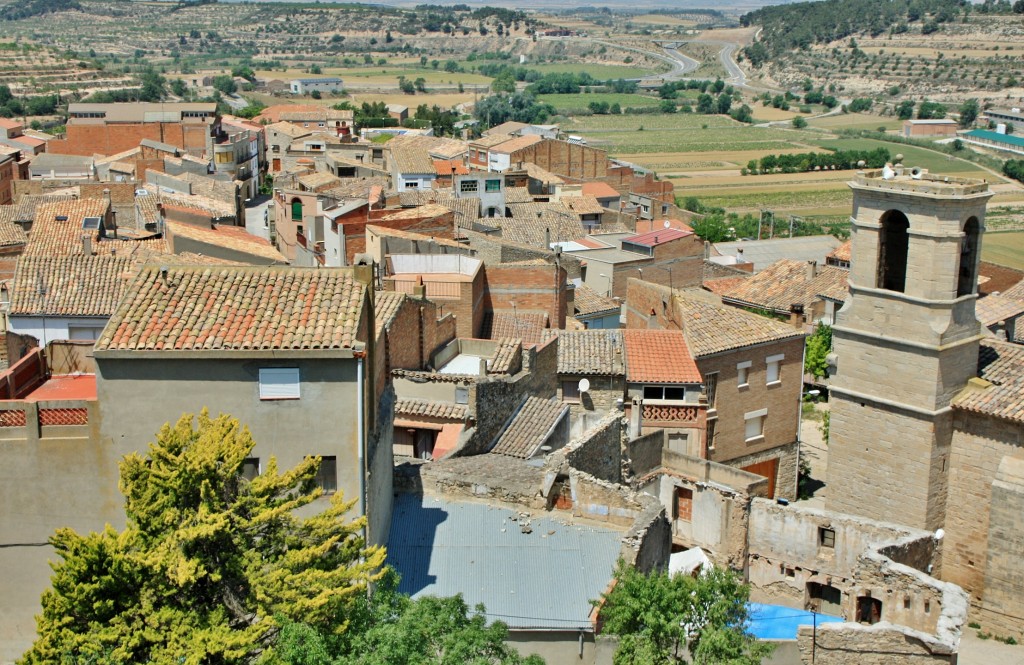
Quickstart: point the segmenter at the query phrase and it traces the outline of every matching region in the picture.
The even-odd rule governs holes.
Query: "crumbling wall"
[[[622,441],[625,425],[624,420],[617,414],[612,414],[603,419],[596,427],[592,428],[581,437],[570,442],[565,449],[565,456],[571,467],[610,482],[619,483],[621,479]]]
[[[956,654],[949,652],[948,647],[926,634],[882,623],[871,626],[846,623],[829,623],[818,626],[816,632],[812,626],[800,626],[798,634],[798,644],[801,660],[804,664],[825,665],[920,665],[945,663],[956,664]]]
[[[632,474],[639,477],[655,469],[661,465],[662,451],[665,446],[665,430],[655,430],[643,436],[630,440],[627,446],[629,458],[629,464]]]

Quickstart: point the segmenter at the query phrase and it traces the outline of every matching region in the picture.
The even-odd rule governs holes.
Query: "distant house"
[[[396,104],[388,104],[387,107],[388,116],[397,120],[400,124],[409,118],[409,110],[407,106]]]
[[[1024,155],[1024,138],[996,131],[984,130],[977,129],[966,133],[960,137],[966,142],[1020,155]]]
[[[322,77],[318,78],[306,78],[294,79],[290,81],[290,90],[293,94],[304,95],[317,91],[322,93],[327,92],[341,91],[344,88],[343,79],[335,77]]]
[[[904,137],[911,138],[915,137],[954,136],[959,126],[955,120],[947,119],[910,119],[903,122],[902,133]]]

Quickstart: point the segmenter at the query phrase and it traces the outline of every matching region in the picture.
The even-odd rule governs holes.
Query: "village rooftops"
[[[529,396],[497,441],[490,453],[523,459],[529,459],[534,457],[560,421],[568,411],[569,407],[560,400]]]
[[[581,331],[559,331],[558,336],[558,351],[557,370],[559,374],[578,375],[625,376],[625,356],[622,330],[583,330]]]
[[[975,309],[978,320],[984,325],[988,327],[1014,319],[1024,313],[1024,302],[1008,297],[996,294],[991,294],[976,301]]]
[[[581,284],[575,287],[574,294],[574,305],[578,316],[585,316],[610,312],[616,312],[621,309],[621,305],[616,301],[601,295],[585,284]]]
[[[979,378],[971,379],[965,388],[954,398],[952,405],[956,408],[1019,423],[1024,423],[1024,346],[1002,342],[985,341],[981,344],[979,356]]]
[[[629,383],[662,384],[698,384],[702,382],[701,375],[691,355],[684,335],[681,331],[667,330],[624,330],[623,336],[626,353],[626,378]]]
[[[139,353],[196,352],[202,354],[236,355],[240,352],[313,352],[347,356],[362,346],[358,338],[365,289],[348,269],[281,267],[228,267],[162,266],[150,264],[145,267],[133,283],[96,344],[96,353],[110,356],[120,352]]]
[[[622,239],[622,248],[629,250],[631,245],[641,246],[651,248],[676,240],[694,235],[694,233],[672,228],[666,228],[664,229],[651,231],[646,233]]]
[[[388,142],[386,146],[390,151],[391,159],[399,172],[406,174],[435,174],[434,159],[454,159],[465,153],[467,149],[466,143],[457,140],[418,135],[416,136],[399,136]]]
[[[833,266],[818,266],[814,263],[794,260],[780,260],[721,295],[723,300],[729,303],[760,308],[783,314],[788,314],[792,305],[800,304],[808,309],[821,294],[828,294],[830,298],[840,300],[841,290],[847,288],[850,271]]]
[[[135,271],[133,261],[128,256],[96,256],[80,254],[79,255],[47,257],[39,256],[23,256],[18,260],[11,297],[10,314],[20,316],[110,316],[114,311]]]
[[[689,347],[697,359],[739,348],[803,337],[805,332],[791,325],[730,306],[714,304],[699,294],[689,295],[686,290],[677,292],[676,298],[681,310],[681,325]]]
[[[830,234],[789,238],[782,238],[716,243],[713,248],[724,257],[736,257],[736,263],[752,262],[754,273],[762,270],[778,261],[785,259],[824,262],[827,256],[841,245],[841,241]],[[721,264],[720,257],[712,257],[713,261]]]

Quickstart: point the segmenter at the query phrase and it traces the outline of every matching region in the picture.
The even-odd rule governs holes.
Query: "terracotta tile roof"
[[[486,339],[497,340],[505,338],[515,338],[520,339],[527,344],[536,344],[542,342],[543,332],[548,326],[548,317],[546,313],[523,311],[514,312],[510,310],[495,310],[485,314],[482,329],[482,337]]]
[[[80,254],[67,256],[43,257],[24,256],[18,259],[11,296],[11,315],[87,316],[111,316],[135,272],[133,261],[126,256],[96,256]]]
[[[706,280],[703,283],[703,288],[713,293],[720,295],[729,291],[737,287],[749,277],[749,276],[740,276],[721,278]]]
[[[558,401],[536,397],[528,397],[506,430],[501,435],[491,453],[522,459],[529,459],[537,453],[559,421],[568,410],[567,406]]]
[[[422,399],[397,399],[395,407],[396,415],[445,419],[464,421],[468,414],[468,406],[447,402]]]
[[[276,122],[263,127],[268,132],[275,132],[283,134],[293,138],[304,136],[311,134],[313,132],[308,128],[302,128],[287,122]]]
[[[53,256],[84,253],[81,237],[87,235],[96,238],[96,231],[83,231],[83,220],[87,217],[106,217],[109,206],[105,199],[73,199],[64,201],[40,203],[36,208],[29,242],[25,252],[26,255]]]
[[[389,141],[386,145],[390,155],[390,160],[400,173],[425,174],[434,174],[433,159],[452,159],[466,152],[466,144],[461,141],[428,136],[399,136]]]
[[[508,121],[503,123],[482,132],[485,136],[498,135],[506,137],[525,128],[530,125],[525,123],[514,121]]]
[[[979,321],[988,328],[1003,321],[1008,321],[1024,313],[1024,301],[1018,300],[1000,295],[993,294],[976,300],[976,314]]]
[[[577,316],[585,316],[603,312],[620,311],[620,305],[615,301],[599,294],[591,288],[584,284],[575,287],[574,305]]]
[[[848,240],[842,244],[827,255],[826,260],[831,259],[838,261],[851,262],[851,251],[852,241]]]
[[[582,330],[580,331],[559,331],[558,336],[558,353],[557,370],[559,374],[621,376],[625,375],[625,357],[622,330]]]
[[[528,176],[533,179],[537,180],[544,184],[562,184],[566,181],[560,176],[547,170],[531,162],[524,162],[522,165]]]
[[[587,195],[581,196],[562,196],[560,200],[563,205],[567,207],[574,213],[579,215],[588,214],[601,214],[606,212],[606,208],[601,205],[595,197]]]
[[[398,313],[402,304],[406,297],[405,293],[393,291],[379,291],[374,294],[375,316],[375,321],[376,331],[379,333],[389,327]]]
[[[727,302],[756,307],[778,312],[788,312],[792,304],[799,303],[808,308],[822,294],[839,295],[839,290],[847,287],[849,274],[847,270],[832,266],[817,266],[815,277],[809,278],[808,263],[800,260],[784,259],[772,264],[734,288],[722,294],[723,300]]]
[[[705,259],[703,263],[703,280],[710,280],[720,278],[749,277],[752,273],[729,266],[719,264],[709,260]]]
[[[701,375],[691,355],[684,334],[680,331],[666,330],[624,330],[623,334],[626,353],[626,370],[627,381],[634,383],[701,383]]]
[[[522,340],[519,338],[503,338],[498,340],[498,344],[493,357],[488,365],[487,370],[489,374],[513,374],[518,372],[521,367]]]
[[[635,229],[635,233],[640,234],[644,234],[661,229],[665,229],[668,222],[668,228],[680,230],[689,233],[693,232],[693,227],[682,221],[674,219],[662,219],[645,220],[641,219],[636,220]]]
[[[996,417],[1024,424],[1024,347],[1016,344],[992,341],[983,341],[979,352],[979,379],[972,379],[964,389],[952,401],[953,406],[963,410]]]
[[[436,244],[452,247],[465,248],[465,245],[457,241],[449,239],[430,236],[408,231],[369,224],[364,228],[369,231],[379,236],[383,236],[423,241],[430,241]]]
[[[165,281],[158,266],[148,265],[132,284],[95,347],[99,350],[167,351],[172,350],[218,351],[231,350],[318,350],[351,348],[356,344],[364,290],[348,270],[286,267],[170,267]]]
[[[454,175],[465,175],[469,174],[469,170],[461,161],[451,160],[442,160],[436,159],[433,161],[435,172],[439,176],[443,175],[447,176]]]
[[[6,247],[24,244],[27,242],[27,237],[21,226],[14,222],[16,215],[17,207],[13,205],[4,205],[0,207],[0,246]]]
[[[43,203],[69,202],[77,200],[77,196],[69,194],[53,195],[55,194],[46,194],[44,195],[23,195],[20,200],[16,204],[17,209],[15,215],[15,220],[28,222],[34,220],[36,208]]]
[[[534,201],[533,197],[530,193],[528,187],[505,187],[505,201],[506,205],[514,203],[533,203]]]
[[[227,225],[214,225],[212,229],[190,224],[171,221],[166,221],[166,227],[170,235],[186,238],[194,241],[216,246],[283,264],[287,262],[286,257],[279,252],[268,240],[248,233],[244,228]]]
[[[300,184],[308,190],[312,191],[316,191],[322,188],[327,189],[335,185],[341,184],[342,180],[333,174],[326,172],[315,172],[299,176],[297,179]]]
[[[502,230],[502,237],[517,243],[543,248],[545,241],[545,230],[550,230],[550,238],[552,242],[565,241],[583,236],[585,232],[584,226],[576,215],[567,211],[565,207],[557,204],[541,203],[514,203],[506,205],[512,214],[512,218],[497,218],[486,220],[484,222],[498,224]]]
[[[618,198],[622,195],[607,183],[603,182],[584,182],[581,187],[581,190],[584,195],[599,198]]]
[[[676,299],[681,311],[681,325],[690,348],[697,359],[729,350],[775,341],[803,337],[805,333],[791,325],[730,306],[715,304],[698,296],[690,296],[685,291],[677,293]]]
[[[1000,294],[1005,297],[1024,302],[1024,281],[1022,281],[1008,288]]]
[[[484,148],[485,149],[509,141],[509,135],[507,134],[496,133],[482,136],[469,142],[468,146],[478,149]]]

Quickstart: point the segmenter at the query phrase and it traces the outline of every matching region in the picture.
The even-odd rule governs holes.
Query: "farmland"
[[[601,93],[592,93],[590,94],[555,94],[539,95],[539,100],[553,105],[560,114],[573,114],[587,111],[589,103],[598,103],[617,104],[623,109],[631,107],[636,108],[657,108],[661,101],[651,96],[635,94]]]
[[[991,262],[1010,267],[1024,270],[1024,230],[1014,232],[986,233],[982,247],[982,259]]]

